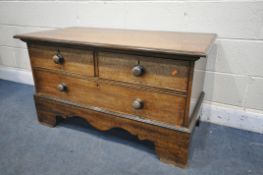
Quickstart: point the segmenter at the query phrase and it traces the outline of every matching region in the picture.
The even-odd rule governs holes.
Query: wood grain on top
[[[17,35],[16,34],[15,38],[19,38],[26,41],[30,41],[30,40],[55,42],[80,45],[85,45],[94,47],[98,47],[130,50],[151,51],[172,54],[177,54],[199,56],[203,56],[205,57],[208,53],[210,48],[216,37],[216,34],[202,33],[171,32],[155,31],[124,30],[116,29],[88,28],[80,27],[73,27],[69,28],[25,34]]]

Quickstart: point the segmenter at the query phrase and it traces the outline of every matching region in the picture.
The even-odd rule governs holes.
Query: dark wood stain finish
[[[184,107],[186,98],[183,96],[177,96],[176,94],[156,92],[147,91],[135,88],[131,88],[104,81],[97,82],[97,81],[88,80],[72,76],[55,73],[53,72],[37,70],[35,68],[34,73],[35,77],[37,86],[37,93],[48,96],[56,97],[65,100],[75,102],[81,104],[91,105],[101,107],[109,110],[116,111],[120,113],[132,114],[140,117],[155,120],[166,123],[176,125],[182,125],[184,116]],[[144,104],[142,109],[134,109],[132,104],[137,98],[141,99]],[[64,83],[67,87],[67,91],[61,92],[57,89],[57,85]],[[177,104],[172,107],[171,108],[171,104]]]
[[[105,131],[115,127],[119,127],[126,130],[130,133],[137,136],[141,140],[148,140],[154,142],[155,146],[156,152],[161,160],[165,162],[174,164],[183,168],[186,164],[189,150],[188,149],[191,135],[180,131],[172,130],[131,120],[124,118],[111,115],[81,107],[73,105],[69,105],[66,103],[62,103],[58,101],[52,100],[48,98],[39,96],[35,96],[36,108],[37,108],[38,118],[40,122],[51,127],[55,127],[60,117],[65,118],[75,116],[80,116],[96,128],[100,130]]]
[[[108,53],[104,52],[100,52],[98,55],[99,61],[100,67],[99,65],[100,78],[111,80],[121,81],[131,83],[133,83],[168,89],[182,91],[186,92],[188,80],[189,61],[184,61],[170,60],[158,58],[146,57],[133,55],[123,54]],[[139,65],[143,67],[144,71],[142,75],[137,77],[132,74],[132,70],[135,65]]]
[[[62,47],[59,45],[48,46],[42,45],[29,44],[28,47],[29,53],[31,60],[31,64],[33,68],[38,68],[36,67],[55,70],[59,70],[67,72],[74,74],[77,74],[85,76],[94,76],[94,68],[93,51],[88,49],[75,49],[64,47]],[[58,52],[62,55],[64,60],[62,64],[55,64],[52,58]]]
[[[216,37],[216,34],[198,33],[176,32],[150,31],[129,30],[113,29],[91,28],[75,27],[41,32],[20,35],[16,35],[15,38],[19,38],[25,41],[50,42],[65,44],[84,46],[88,47],[105,48],[134,51],[159,53],[166,54],[189,55],[195,57],[206,57],[211,47],[211,45],[214,41]]]
[[[140,139],[154,142],[157,155],[162,161],[182,167],[186,166],[192,132],[199,117],[200,108],[204,97],[203,88],[204,73],[196,70],[197,64],[204,68],[207,61],[199,61],[199,57],[206,57],[216,37],[215,34],[146,31],[106,29],[86,28],[67,28],[58,30],[14,36],[27,42],[36,90],[35,101],[39,122],[54,127],[60,119],[64,119],[73,116],[78,116],[84,119],[97,129],[105,131],[115,127],[123,128]]]

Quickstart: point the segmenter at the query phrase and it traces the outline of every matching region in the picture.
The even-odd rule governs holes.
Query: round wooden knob
[[[57,54],[53,56],[53,60],[55,64],[63,64],[64,60],[63,56],[59,54]]]
[[[144,71],[144,67],[141,65],[137,65],[132,68],[132,72],[134,76],[139,76],[143,75]]]
[[[59,83],[57,87],[59,91],[63,92],[67,91],[67,87],[66,84],[62,83],[60,83],[60,85]]]
[[[142,109],[144,105],[143,101],[141,99],[137,99],[133,101],[132,105],[134,109]]]

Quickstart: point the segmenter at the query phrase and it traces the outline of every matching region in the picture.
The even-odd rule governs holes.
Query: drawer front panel
[[[29,53],[31,61],[32,68],[36,67],[54,70],[59,70],[63,71],[84,76],[94,76],[94,68],[93,53],[91,50],[77,49],[55,46],[33,45],[29,45]],[[63,57],[62,58],[60,63],[59,60],[54,59],[58,59],[58,57],[54,58],[54,56],[56,56],[59,55],[59,57]]]
[[[36,84],[36,89],[37,93],[40,93],[46,95],[50,95],[54,97],[62,99],[80,103],[85,104],[92,104],[94,101],[91,95],[96,95],[91,93],[96,93],[97,89],[97,83],[94,81],[86,81],[88,80],[73,77],[57,73],[39,70],[33,70],[34,72],[34,77]],[[61,84],[67,87],[64,91],[58,88]]]
[[[139,84],[161,88],[186,92],[187,88],[189,67],[189,61],[180,61],[164,59],[138,56],[122,54],[118,54],[106,52],[101,52],[98,54],[99,60],[99,76],[104,79],[114,80],[119,81]],[[141,67],[142,71],[140,75],[139,67]],[[135,71],[138,67],[137,72]]]
[[[56,97],[61,99],[75,102],[81,104],[94,106],[125,114],[130,114],[138,116],[144,118],[157,121],[174,125],[181,125],[183,121],[185,105],[185,97],[172,94],[149,91],[127,87],[110,83],[100,80],[98,84],[95,81],[80,79],[72,77],[51,73],[44,71],[36,71],[35,69],[34,73],[37,84],[37,93],[50,96]],[[63,84],[67,86],[67,89],[64,93],[58,90],[58,84]],[[140,108],[140,104],[142,105]]]
[[[97,104],[105,108],[112,109],[116,111],[122,112],[139,116],[145,118],[157,121],[174,125],[182,125],[184,115],[185,99],[184,97],[163,93],[155,92],[151,92],[143,90],[137,89],[133,89],[121,86],[117,86],[112,84],[101,83],[99,87],[99,92],[98,97],[101,101]],[[105,103],[104,99],[106,99],[110,103]],[[141,103],[142,107],[137,103]],[[138,109],[135,108],[138,107]]]

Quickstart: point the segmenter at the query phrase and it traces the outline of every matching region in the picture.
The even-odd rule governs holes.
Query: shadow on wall
[[[216,64],[218,57],[218,43],[217,43],[215,44],[214,44],[207,58],[206,72],[205,77],[204,87],[205,97],[204,101],[209,101],[216,102],[216,97],[214,97],[215,91],[215,86],[216,82],[215,77],[216,76],[213,72],[215,69],[216,71]],[[210,116],[212,115],[212,109],[210,108],[209,107],[206,111],[205,120],[210,120]],[[223,84],[222,87],[223,89]],[[202,117],[204,117],[203,115]]]
[[[210,71],[214,71],[216,68],[216,61],[218,53],[218,43],[214,44],[209,53],[207,57],[206,71],[205,75],[204,88],[205,96],[205,100],[209,101],[213,101],[214,99],[214,93],[215,87],[214,87],[216,82],[215,81],[215,74],[212,72]]]
[[[231,73],[231,66],[227,60],[227,56],[224,51],[224,47],[219,40],[217,41],[213,48],[208,56],[208,60],[206,70],[207,70],[206,74],[204,90],[206,94],[205,100],[209,102],[214,102],[243,107],[244,100],[247,79],[241,76],[234,75],[227,73],[221,73],[220,67],[224,66],[224,70],[229,70]],[[207,121],[211,113],[211,109],[207,109],[206,114],[207,112]],[[229,120],[230,115],[224,116],[224,120]]]

